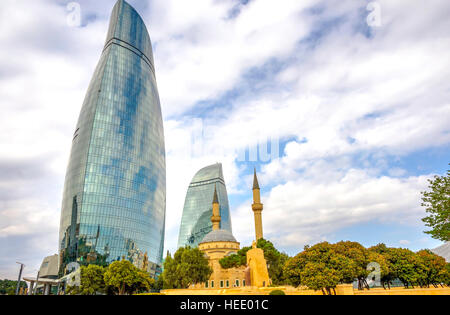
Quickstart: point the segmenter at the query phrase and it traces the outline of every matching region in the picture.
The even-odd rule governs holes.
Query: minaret
[[[263,238],[262,216],[263,204],[261,203],[260,194],[260,189],[256,173],[256,168],[254,172],[253,193],[253,200],[252,209],[254,213],[256,241]]]
[[[220,213],[220,207],[217,192],[216,186],[215,188],[213,202],[213,214],[211,218],[211,219],[213,226],[213,231],[221,229],[220,228],[220,224],[221,220]]]

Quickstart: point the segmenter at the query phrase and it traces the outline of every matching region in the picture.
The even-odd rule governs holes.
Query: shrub
[[[274,290],[270,292],[269,295],[286,295],[284,291],[280,290]]]

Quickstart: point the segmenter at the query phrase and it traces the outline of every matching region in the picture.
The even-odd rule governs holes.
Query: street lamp
[[[23,263],[17,262],[16,263],[21,265],[17,284],[15,295],[18,295],[19,293],[19,291],[21,280],[23,269],[26,266]]]

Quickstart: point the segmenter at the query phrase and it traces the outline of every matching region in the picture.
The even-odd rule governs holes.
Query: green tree
[[[221,267],[225,269],[236,268],[241,266],[245,266],[247,264],[247,260],[246,256],[248,251],[253,248],[249,247],[244,247],[238,251],[237,254],[233,254],[225,257],[220,260],[219,261]]]
[[[110,264],[104,273],[104,277],[105,285],[113,289],[112,291],[120,295],[131,294],[135,292],[139,292],[147,290],[150,290],[151,286],[154,282],[154,281],[149,274],[141,270],[136,267],[130,262],[126,260],[116,261]]]
[[[450,263],[447,263],[445,269],[441,271],[440,278],[440,283],[445,285],[450,286]]]
[[[430,284],[436,286],[450,283],[450,264],[446,263],[444,259],[428,250],[423,250],[415,253],[408,249],[398,248],[389,248],[384,244],[379,244],[368,249],[357,243],[351,242],[340,242],[335,245],[324,242],[311,246],[305,246],[304,251],[288,260],[284,268],[284,274],[288,283],[297,286],[303,285],[315,290],[320,290],[329,295],[337,284],[350,283],[355,279],[365,280],[369,274],[367,267],[369,263],[374,262],[380,266],[380,279],[384,287],[389,286],[393,280],[398,279],[407,287],[418,285],[427,288]]]
[[[294,257],[290,258],[286,263],[283,270],[284,277],[286,281],[286,283],[292,285],[296,287],[300,286],[302,282],[301,273],[304,268],[305,268],[307,261],[305,255],[302,253],[300,253]]]
[[[192,285],[205,282],[209,279],[213,271],[209,265],[208,259],[206,258],[204,253],[197,248],[186,247],[178,249],[173,258],[169,254],[166,259],[164,265],[164,270],[162,275],[165,289],[185,289]]]
[[[369,250],[368,257],[370,262],[374,262],[379,264],[380,268],[380,278],[381,284],[386,290],[386,284],[390,290],[391,281],[394,280],[389,262],[384,255],[374,251]]]
[[[154,291],[159,292],[164,288],[164,280],[161,274],[155,282],[152,288]]]
[[[418,280],[419,285],[429,287],[430,284],[436,286],[442,283],[442,275],[446,268],[446,262],[444,258],[437,255],[433,253],[429,250],[420,250],[417,254],[419,261],[420,268],[417,269],[419,273]]]
[[[132,293],[143,293],[148,292],[153,289],[153,288],[155,284],[155,280],[152,278],[150,276],[147,272],[137,269],[136,271],[136,275],[135,279],[136,279],[133,284],[128,290]]]
[[[177,266],[175,262],[170,253],[168,253],[164,262],[164,270],[161,276],[163,284],[163,288],[166,289],[180,288],[182,286],[178,283]]]
[[[17,281],[8,280],[4,279],[6,280],[0,280],[0,295],[4,295],[6,294],[10,295],[14,295],[17,285]],[[27,288],[27,286],[26,282],[22,281],[21,280],[20,287],[20,288],[25,289]]]
[[[329,262],[326,262],[328,267],[333,270],[336,270],[339,276],[339,284],[348,284],[353,283],[358,276],[358,264],[352,259],[341,254],[337,253],[333,253],[329,258]]]
[[[94,265],[85,266],[81,266],[81,283],[79,287],[69,287],[66,292],[71,295],[95,295],[99,293],[105,293],[106,286],[105,285],[104,278],[105,268],[100,266]]]
[[[310,247],[305,247],[305,250],[293,258],[288,260],[284,269],[284,274],[288,283],[297,286],[303,285],[314,290],[322,290],[323,293],[332,294],[331,290],[335,288],[338,284],[346,283],[350,283],[358,277],[357,263],[348,257],[337,252],[335,246],[327,242],[323,242]]]
[[[387,253],[389,249],[384,243],[380,243],[375,246],[370,247],[369,250],[370,251],[383,255]]]
[[[335,244],[334,247],[335,252],[352,260],[355,264],[356,268],[346,276],[344,277],[344,281],[350,283],[356,278],[358,281],[358,288],[363,289],[364,287],[369,288],[366,279],[370,271],[367,270],[367,265],[371,262],[369,252],[367,249],[360,244],[356,242],[346,241],[342,241]]]
[[[416,254],[410,250],[401,248],[389,248],[385,254],[386,259],[389,261],[392,272],[392,277],[400,280],[406,287],[413,286],[417,283],[419,279],[419,275],[418,271],[420,267],[420,262]]]
[[[321,290],[325,296],[325,294],[332,295],[331,289],[333,289],[340,283],[341,275],[338,270],[331,268],[327,267],[325,263],[317,262],[308,262],[305,267],[301,272],[302,284],[313,290]]]
[[[6,294],[9,295],[15,295],[15,291],[17,291],[13,288],[10,288],[8,289]]]
[[[273,295],[278,296],[286,295],[284,291],[280,290],[274,290],[270,292],[269,295]]]
[[[379,263],[381,267],[381,281],[382,285],[386,290],[386,285],[390,289],[392,281],[396,279],[396,275],[393,268],[390,260],[388,260],[388,256],[389,248],[385,244],[381,243],[377,245],[369,248],[369,255],[373,255],[373,259],[372,257],[371,260]]]
[[[426,207],[426,212],[430,215],[422,219],[431,230],[424,232],[429,234],[434,238],[445,242],[450,241],[450,169],[445,176],[436,176],[432,179],[429,180],[429,191],[422,192],[422,206]]]

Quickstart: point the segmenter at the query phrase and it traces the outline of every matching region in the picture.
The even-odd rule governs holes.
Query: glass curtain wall
[[[186,246],[197,247],[198,245],[208,233],[212,231],[212,225],[211,221],[212,211],[212,206],[214,191],[216,186],[219,199],[220,206],[221,224],[220,228],[227,230],[232,233],[232,227],[228,199],[226,187],[223,175],[222,164],[215,164],[201,169],[194,177],[188,189],[185,201],[179,235],[178,243],[178,247],[182,247]]]
[[[127,259],[138,267],[156,275],[161,272],[165,226],[166,182],[164,132],[160,103],[156,81],[151,41],[142,18],[127,2],[119,0],[114,7],[105,46],[100,60],[88,89],[74,134],[71,153],[65,181],[60,229],[60,245],[61,273],[65,274],[65,266],[71,262],[106,265],[116,260]]]

